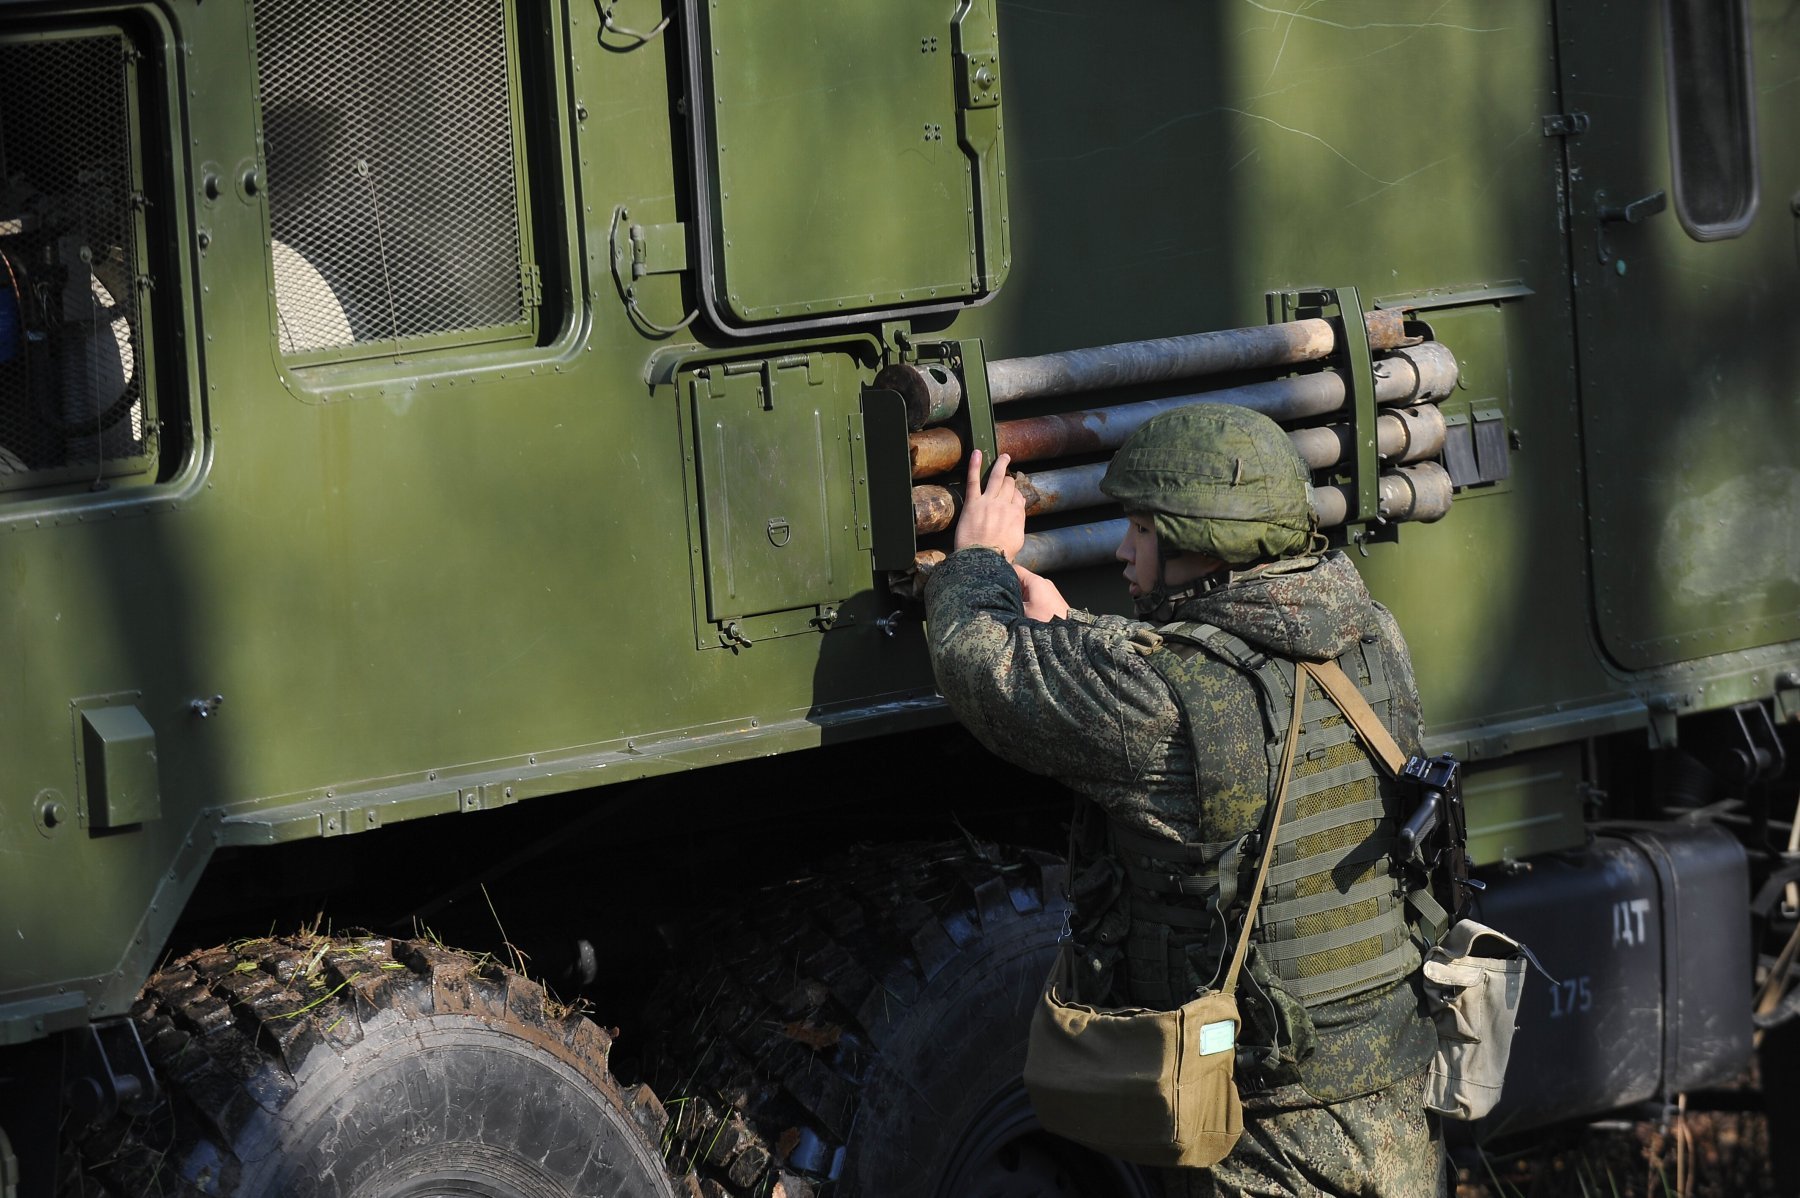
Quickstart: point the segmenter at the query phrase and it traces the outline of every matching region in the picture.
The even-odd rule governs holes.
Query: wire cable
[[[612,14],[619,0],[606,3],[601,0],[596,0],[596,7],[604,30],[635,39],[632,45],[624,47],[608,47],[613,49],[626,50],[636,49],[658,37],[669,27],[672,17],[665,14],[660,21],[647,32],[641,32],[624,26],[615,21]]]
[[[641,331],[664,337],[671,336],[688,328],[700,314],[699,308],[695,308],[674,325],[663,325],[649,318],[638,304],[635,294],[635,283],[627,283],[621,271],[622,259],[617,235],[620,221],[626,216],[627,211],[624,205],[615,205],[609,229],[610,258],[611,272],[617,289],[630,317]]]

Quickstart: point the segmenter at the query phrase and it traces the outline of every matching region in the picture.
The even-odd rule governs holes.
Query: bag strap
[[[1316,679],[1337,705],[1390,778],[1398,778],[1408,759],[1359,691],[1335,661],[1321,663],[1299,662],[1301,669]],[[1441,941],[1454,922],[1450,913],[1432,893],[1428,885],[1421,885],[1408,891],[1406,900],[1416,914],[1427,937],[1433,944]]]
[[[1247,952],[1250,936],[1272,859],[1291,775],[1296,745],[1299,739],[1305,695],[1305,675],[1297,668],[1295,678],[1293,711],[1282,758],[1276,781],[1274,805],[1255,882],[1249,897],[1244,920],[1230,965],[1221,988],[1224,993],[1235,995],[1239,974]]]
[[[1408,761],[1388,730],[1358,689],[1335,661],[1319,663],[1300,661],[1299,667],[1318,682],[1339,708],[1390,778],[1397,777]]]

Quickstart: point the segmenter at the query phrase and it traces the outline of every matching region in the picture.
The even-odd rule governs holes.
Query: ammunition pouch
[[[1441,945],[1431,948],[1423,965],[1425,998],[1438,1032],[1438,1046],[1427,1081],[1425,1107],[1449,1118],[1467,1121],[1483,1117],[1499,1103],[1530,954],[1518,941],[1470,919],[1457,921]]]

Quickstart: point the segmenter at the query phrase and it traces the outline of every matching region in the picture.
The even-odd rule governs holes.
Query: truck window
[[[253,15],[270,218],[278,348],[283,355],[341,358],[530,336],[536,320],[526,281],[532,276],[513,24],[505,0],[445,0],[425,8],[399,0],[254,0]]]
[[[1698,241],[1730,239],[1744,232],[1755,215],[1758,197],[1751,45],[1744,0],[1664,0],[1664,31],[1672,170],[1676,211],[1685,230]]]
[[[119,26],[92,26],[0,34],[0,494],[55,485],[94,485],[123,475],[154,474],[157,447],[155,398],[147,358],[149,312],[142,281],[148,276],[141,130],[138,121],[138,49]]]

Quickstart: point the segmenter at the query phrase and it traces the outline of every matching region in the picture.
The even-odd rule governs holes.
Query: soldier
[[[974,453],[953,551],[926,584],[930,647],[940,689],[961,720],[991,750],[1023,768],[1055,777],[1081,795],[1072,842],[1075,969],[1082,1002],[1172,1009],[1218,981],[1260,858],[1252,837],[1263,823],[1291,709],[1296,660],[1338,661],[1406,751],[1416,749],[1423,728],[1411,664],[1397,625],[1340,552],[1319,554],[1307,470],[1285,433],[1269,418],[1242,408],[1202,403],[1156,417],[1117,452],[1101,488],[1123,505],[1130,523],[1116,554],[1143,622],[1071,609],[1053,583],[1009,562],[1024,544],[1024,503],[1000,456],[985,489]],[[1257,932],[1237,996],[1243,1019],[1236,1069],[1247,1126],[1234,1152],[1213,1169],[1170,1171],[1171,1194],[1428,1196],[1440,1193],[1444,1158],[1434,1119],[1423,1108],[1423,1085],[1436,1040],[1419,989],[1421,942],[1391,851],[1400,816],[1394,787],[1313,683]],[[1286,707],[1270,712],[1269,686],[1285,686]]]

